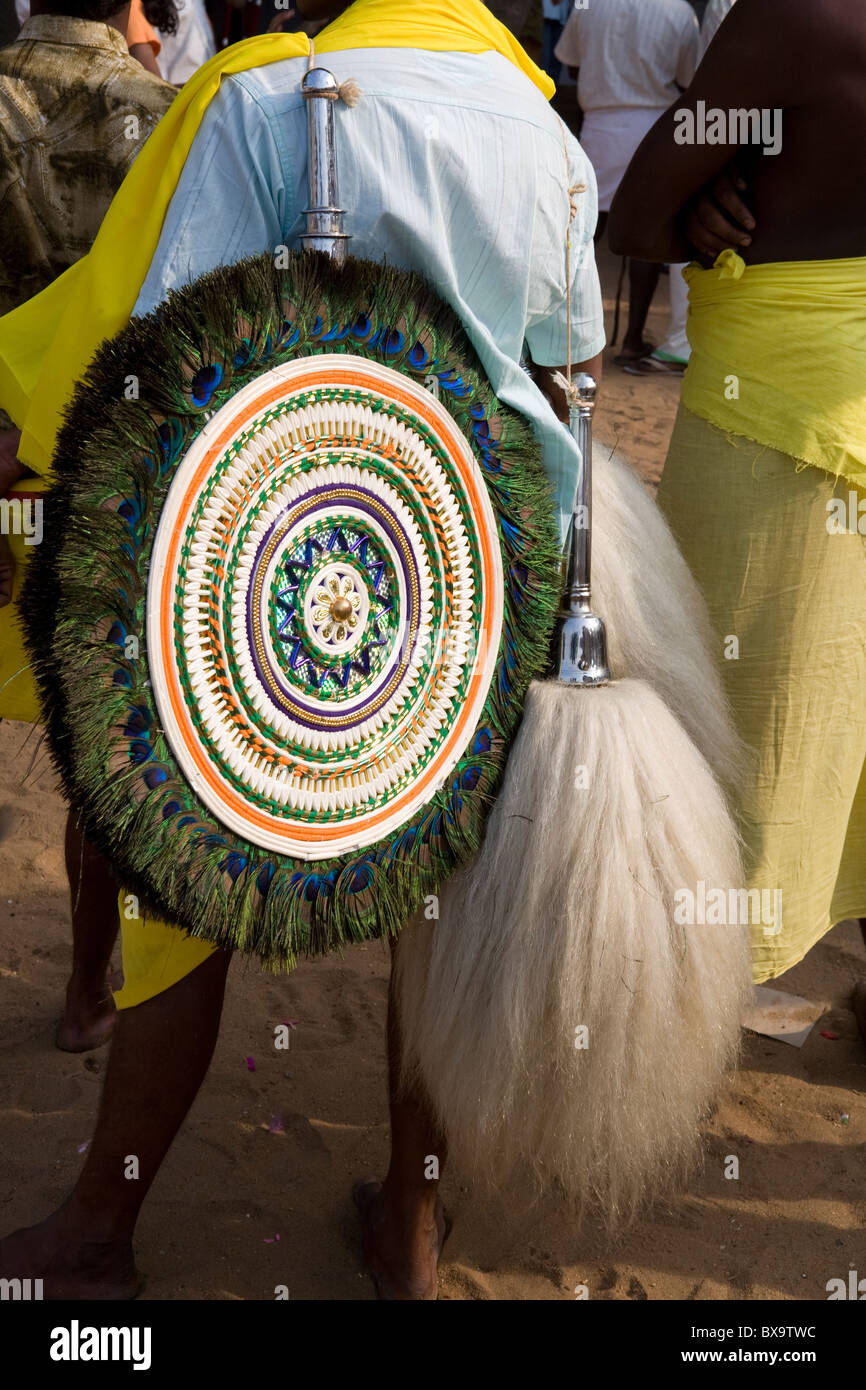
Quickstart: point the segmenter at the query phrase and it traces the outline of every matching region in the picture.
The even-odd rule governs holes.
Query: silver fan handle
[[[565,590],[555,630],[555,662],[557,679],[562,684],[595,686],[608,683],[612,678],[607,659],[606,634],[603,621],[591,610],[592,470],[592,420],[598,384],[589,374],[581,373],[575,381],[574,401],[570,405],[570,426],[580,449],[581,459],[574,506],[565,551]]]
[[[305,74],[301,89],[307,107],[308,125],[309,207],[305,210],[306,230],[300,238],[305,250],[323,251],[340,265],[346,260],[348,235],[343,228],[344,210],[338,206],[338,193],[334,107],[340,95],[339,86],[334,75],[324,68],[312,68]]]

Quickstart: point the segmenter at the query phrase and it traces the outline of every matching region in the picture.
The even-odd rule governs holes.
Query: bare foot
[[[860,981],[855,986],[852,998],[852,1007],[862,1040],[866,1044],[866,982]]]
[[[62,1208],[40,1224],[16,1231],[0,1242],[0,1279],[41,1279],[43,1283],[42,1297],[46,1300],[77,1300],[100,1301],[133,1299],[140,1293],[143,1283],[136,1270],[130,1240],[94,1241],[84,1239]]]
[[[56,1030],[55,1042],[58,1049],[66,1052],[81,1053],[101,1047],[111,1038],[116,1022],[116,1011],[112,995],[107,983],[96,993],[79,985],[73,975],[67,985],[65,1010]]]
[[[429,1213],[415,1213],[401,1219],[388,1202],[382,1185],[374,1176],[358,1181],[353,1188],[353,1199],[361,1217],[364,1252],[379,1298],[383,1300],[436,1300],[438,1296],[438,1261],[449,1227],[441,1200],[437,1197]]]

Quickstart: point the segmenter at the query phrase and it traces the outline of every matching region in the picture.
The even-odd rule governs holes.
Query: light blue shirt
[[[340,205],[346,209],[351,254],[422,272],[458,313],[498,396],[526,416],[536,430],[564,533],[573,503],[579,456],[574,440],[520,363],[525,346],[537,365],[563,366],[567,354],[566,250],[571,188],[575,212],[571,227],[572,315],[572,362],[592,358],[604,345],[602,303],[592,241],[597,215],[595,178],[587,158],[533,83],[500,54],[465,55],[405,49],[365,49],[326,54],[321,60],[341,82],[354,77],[364,93],[356,108],[336,107]],[[225,79],[203,118],[169,208],[158,247],[134,311],[148,313],[172,287],[184,285],[214,267],[297,242],[308,200],[306,115],[299,91],[307,60],[295,58]]]

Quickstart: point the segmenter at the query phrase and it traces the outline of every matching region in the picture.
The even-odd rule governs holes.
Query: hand
[[[567,377],[568,372],[566,367],[546,367],[530,362],[530,372],[536,384],[551,406],[557,418],[567,425],[570,420],[569,404],[564,391],[555,380],[556,376]],[[589,374],[600,385],[602,373],[602,353],[592,359],[572,364],[571,375],[573,379],[583,373]]]
[[[21,435],[18,429],[0,429],[0,497],[5,497],[24,472],[24,467],[17,458],[17,451]],[[0,608],[7,606],[11,602],[15,569],[15,563],[8,536],[0,532]]]
[[[755,227],[755,220],[740,195],[748,186],[735,170],[729,167],[698,193],[686,207],[685,230],[690,243],[703,257],[714,260],[719,253],[727,248],[747,247],[752,241],[750,233]]]
[[[296,28],[298,24],[297,15],[295,9],[291,9],[273,17],[267,27],[267,32],[280,32],[290,25]]]
[[[555,382],[554,377],[560,370],[531,364],[531,373],[536,384],[551,406],[558,419],[568,425],[569,417],[569,407],[564,391]],[[565,376],[565,370],[561,369],[561,374]]]

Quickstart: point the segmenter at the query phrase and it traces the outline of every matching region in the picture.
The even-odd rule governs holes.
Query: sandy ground
[[[441,1298],[568,1300],[582,1284],[598,1299],[824,1299],[826,1282],[858,1267],[866,1275],[863,1143],[866,1136],[866,1054],[848,1004],[852,984],[866,972],[866,955],[856,926],[842,923],[786,978],[782,987],[826,1003],[827,1011],[802,1049],[748,1034],[742,1064],[709,1128],[706,1167],[684,1195],[661,1206],[615,1244],[592,1225],[579,1232],[554,1200],[529,1208],[520,1187],[492,1196],[475,1190],[465,1172],[447,1171],[442,1192],[455,1225],[441,1264]],[[354,1177],[382,1171],[388,1148],[383,1034],[388,969],[385,949],[377,943],[302,968],[278,981],[237,960],[232,967],[222,1032],[208,1080],[148,1199],[138,1230],[137,1253],[150,1299],[271,1299],[281,1283],[294,1299],[368,1299],[375,1296],[363,1266],[349,1193]],[[51,1045],[71,956],[62,851],[63,807],[37,733],[18,723],[0,726],[0,1226],[3,1233],[44,1216],[70,1188],[91,1134],[107,1055],[64,1056]],[[677,381],[628,377],[609,364],[597,420],[597,437],[638,464],[647,480],[660,475],[679,392]],[[289,1052],[275,1052],[272,1030],[282,1020],[295,1021]],[[664,291],[647,327],[656,342],[663,336]],[[723,1176],[728,1154],[739,1157],[739,1179]],[[614,266],[605,260],[605,281],[612,285]]]

